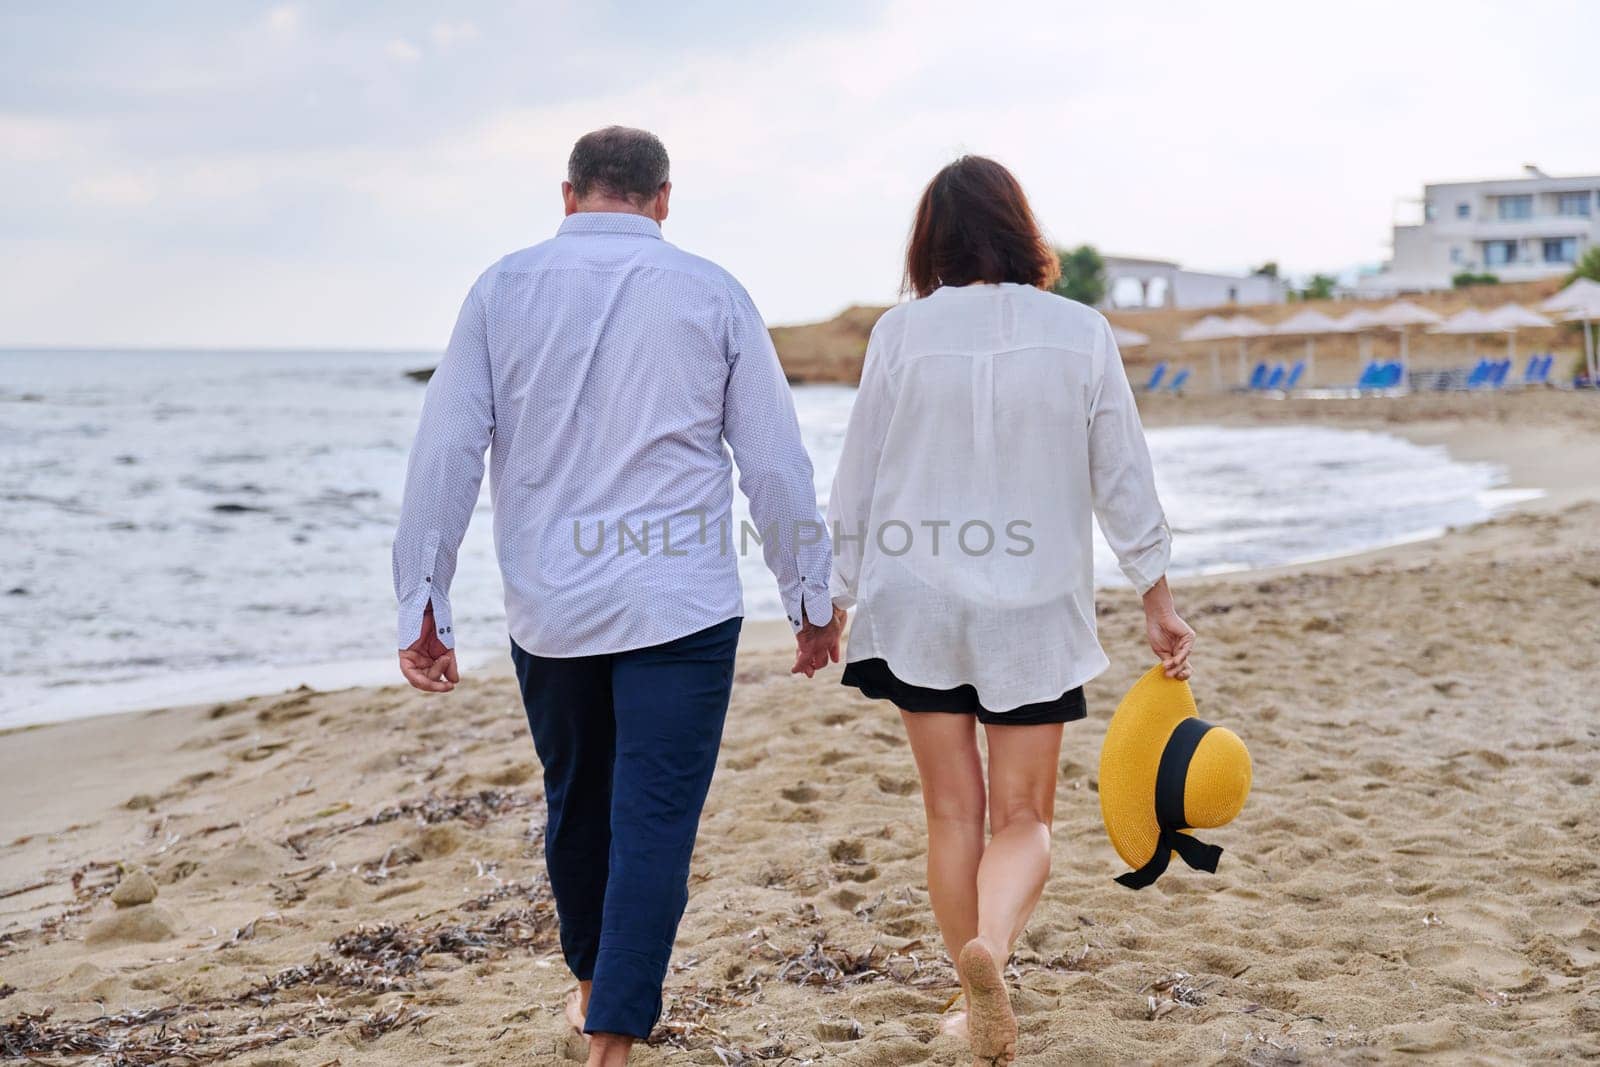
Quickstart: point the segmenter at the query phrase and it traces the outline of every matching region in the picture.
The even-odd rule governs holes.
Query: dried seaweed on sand
[[[203,1064],[217,1062],[297,1038],[316,1037],[352,1026],[368,1041],[403,1027],[418,1027],[430,1017],[404,1004],[356,1017],[338,1008],[320,1006],[276,1021],[253,1015],[221,1020],[212,1013],[223,1005],[181,1004],[101,1016],[76,1023],[52,1024],[52,1010],[22,1015],[0,1025],[0,1056],[40,1063],[54,1062],[43,1057],[93,1057],[115,1067],[149,1067],[160,1064]]]
[[[331,826],[316,826],[290,836],[282,842],[302,859],[307,858],[309,846],[326,838],[403,819],[412,819],[426,826],[452,821],[461,821],[473,828],[479,828],[500,817],[529,809],[535,802],[533,796],[520,792],[487,788],[470,793],[441,795],[434,793],[382,808],[368,817]]]

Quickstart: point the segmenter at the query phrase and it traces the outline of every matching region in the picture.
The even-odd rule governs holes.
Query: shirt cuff
[[[407,649],[419,639],[426,608],[431,601],[433,608],[433,615],[437,639],[448,649],[455,649],[451,607],[448,598],[425,587],[419,595],[400,605],[397,630],[398,649]]]
[[[819,627],[828,625],[832,620],[832,603],[827,585],[823,583],[805,580],[784,596],[786,614],[794,631],[798,633],[804,621]]]
[[[1171,555],[1171,531],[1164,523],[1160,530],[1160,535],[1156,543],[1119,561],[1122,572],[1134,586],[1137,593],[1142,596],[1152,588],[1167,572]]]
[[[847,610],[854,608],[858,599],[849,588],[848,584],[836,571],[830,582],[829,590],[833,606]]]

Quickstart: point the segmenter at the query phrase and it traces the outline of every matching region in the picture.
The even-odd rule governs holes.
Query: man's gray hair
[[[583,135],[574,145],[568,164],[568,179],[577,197],[581,199],[596,193],[640,203],[653,197],[669,179],[669,159],[665,147],[655,135],[643,130],[618,126],[611,126]]]

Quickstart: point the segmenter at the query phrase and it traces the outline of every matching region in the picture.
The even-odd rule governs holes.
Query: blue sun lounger
[[[1306,370],[1306,365],[1304,360],[1296,362],[1290,370],[1282,388],[1287,392],[1295,389]]]
[[[1505,384],[1511,365],[1511,359],[1481,360],[1468,379],[1467,388],[1474,390],[1497,390]]]
[[[1285,366],[1281,363],[1276,363],[1262,388],[1269,390],[1278,390],[1282,388],[1287,372]]]
[[[1400,362],[1375,362],[1368,365],[1357,385],[1358,390],[1389,390],[1399,386],[1404,372]]]
[[[1144,388],[1145,392],[1153,392],[1159,388],[1168,368],[1168,363],[1164,361],[1157,364],[1153,369],[1149,379]]]
[[[1191,375],[1190,368],[1181,368],[1174,376],[1167,389],[1175,395],[1181,394],[1185,386]]]
[[[1553,369],[1555,358],[1553,353],[1546,353],[1541,357],[1537,357],[1538,364],[1531,379],[1523,383],[1529,385],[1548,385],[1550,381],[1550,375]]]
[[[1256,365],[1251,374],[1249,381],[1248,388],[1253,391],[1260,390],[1266,387],[1266,383],[1270,372],[1266,362],[1261,362]]]

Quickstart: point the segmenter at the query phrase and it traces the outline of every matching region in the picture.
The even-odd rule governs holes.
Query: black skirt
[[[907,712],[937,712],[976,715],[978,721],[987,725],[1034,725],[1060,723],[1079,720],[1086,716],[1086,706],[1082,686],[1074,688],[1051,700],[1024,705],[1006,712],[996,712],[982,706],[974,686],[966,684],[950,689],[934,689],[912,685],[896,678],[883,658],[875,658],[846,663],[841,684],[857,688],[868,698],[888,700]]]

